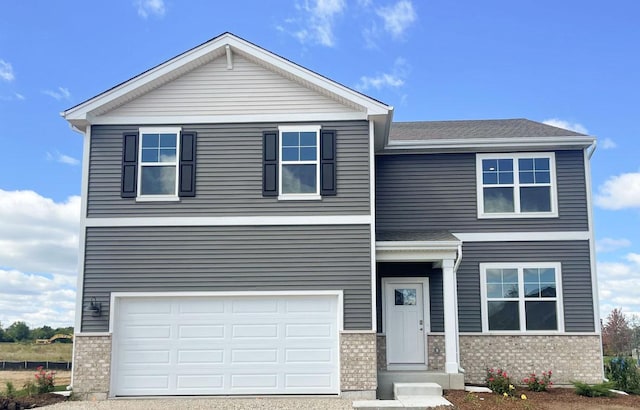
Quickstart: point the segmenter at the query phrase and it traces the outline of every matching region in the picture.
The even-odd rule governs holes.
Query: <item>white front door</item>
[[[387,345],[387,361],[389,365],[426,365],[425,344],[427,325],[426,304],[424,299],[428,299],[428,278],[420,278],[392,279],[385,279],[385,330]]]

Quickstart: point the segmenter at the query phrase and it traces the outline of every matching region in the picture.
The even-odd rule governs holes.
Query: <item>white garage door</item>
[[[256,394],[339,394],[338,297],[334,295],[279,296],[174,297],[127,297],[117,298],[113,330],[113,395],[211,395]]]

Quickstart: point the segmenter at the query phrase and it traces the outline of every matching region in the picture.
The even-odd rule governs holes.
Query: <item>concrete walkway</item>
[[[352,401],[339,398],[321,398],[287,397],[276,398],[272,397],[241,398],[233,397],[200,398],[169,398],[147,399],[115,399],[94,402],[86,401],[68,401],[47,407],[47,409],[56,410],[76,409],[117,410],[158,409],[175,409],[200,410],[211,409],[234,410],[252,409],[263,410],[290,410],[299,409],[306,410],[310,409],[325,410],[352,410]]]

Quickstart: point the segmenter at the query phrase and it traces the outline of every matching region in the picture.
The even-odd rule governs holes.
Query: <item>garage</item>
[[[339,330],[341,326],[341,294],[333,292],[320,294],[236,293],[221,295],[187,295],[171,296],[152,294],[146,295],[112,294],[113,318],[112,396],[191,395],[335,394],[339,393]]]

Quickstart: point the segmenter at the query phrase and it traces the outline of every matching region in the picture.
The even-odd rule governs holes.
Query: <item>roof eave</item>
[[[554,136],[548,137],[506,138],[502,137],[498,138],[451,139],[425,140],[398,140],[389,142],[383,149],[387,152],[417,151],[426,152],[439,152],[474,151],[478,152],[489,151],[521,149],[583,149],[592,145],[596,139],[590,136],[577,137],[575,136]]]

